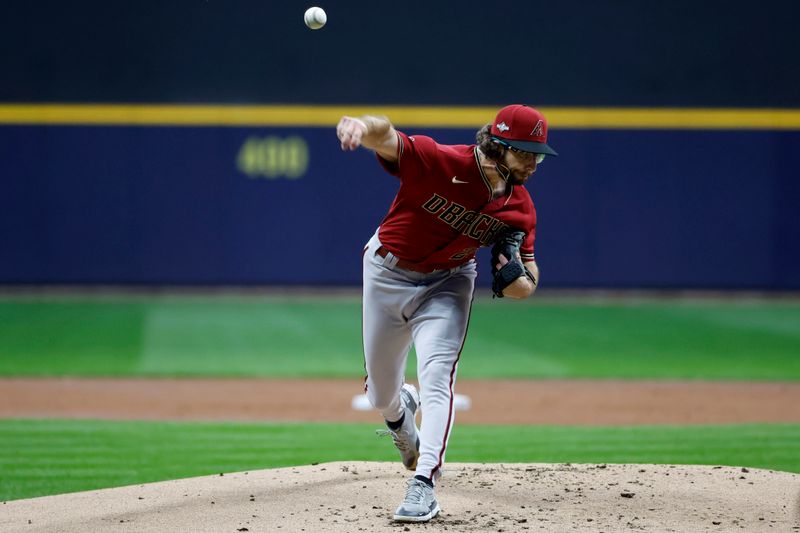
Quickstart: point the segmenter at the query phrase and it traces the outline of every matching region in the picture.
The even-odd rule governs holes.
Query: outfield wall
[[[795,0],[764,0],[756,9],[744,0],[648,2],[635,0],[542,2],[407,2],[332,0],[322,3],[330,20],[321,31],[309,31],[301,22],[307,3],[254,0],[180,0],[125,3],[90,0],[76,4],[45,0],[9,5],[0,21],[0,150],[0,284],[222,284],[358,285],[360,248],[384,215],[397,185],[365,153],[341,154],[332,130],[340,113],[385,110],[407,132],[432,134],[442,142],[467,143],[499,106],[516,101],[540,106],[551,120],[551,142],[563,156],[545,162],[530,186],[539,211],[537,253],[544,285],[555,287],[636,288],[800,289],[800,191],[798,187],[800,148],[800,4]]]
[[[0,173],[5,193],[0,198],[0,230],[2,234],[1,283],[160,284],[359,284],[361,248],[385,213],[398,185],[394,177],[384,174],[368,152],[342,153],[330,126],[198,126],[29,124],[0,126]],[[800,289],[800,233],[798,169],[800,165],[800,130],[654,129],[564,128],[554,124],[550,140],[562,157],[546,159],[528,187],[536,202],[539,219],[536,253],[548,287],[618,287]],[[446,143],[470,143],[475,129],[408,125],[406,131],[429,134]]]

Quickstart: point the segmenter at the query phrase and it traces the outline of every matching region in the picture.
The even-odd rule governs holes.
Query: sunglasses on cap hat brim
[[[525,150],[520,149],[510,144],[506,141],[493,136],[493,140],[498,143],[505,147],[521,158],[527,158],[531,157],[535,158],[536,163],[539,164],[543,162],[547,154],[545,153],[530,152]]]

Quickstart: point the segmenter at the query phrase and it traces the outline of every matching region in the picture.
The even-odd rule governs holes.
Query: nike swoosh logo
[[[457,184],[464,184],[468,183],[467,181],[463,181],[458,179],[457,176],[453,176],[452,181],[452,183]]]

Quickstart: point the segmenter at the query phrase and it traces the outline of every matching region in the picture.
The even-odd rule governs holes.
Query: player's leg
[[[399,451],[402,463],[409,470],[415,470],[419,454],[419,438],[416,423],[416,414],[420,402],[416,389],[410,385],[404,385],[405,369],[411,338],[411,329],[404,314],[420,290],[415,280],[409,280],[404,272],[390,269],[384,263],[383,258],[374,255],[374,250],[377,246],[372,245],[365,251],[364,266],[363,335],[364,339],[365,367],[367,371],[366,391],[370,401],[386,420],[387,429],[377,432],[382,435],[391,436],[395,446]]]
[[[405,498],[395,512],[393,519],[406,522],[425,522],[436,516],[440,510],[434,491],[433,482],[440,475],[446,446],[453,420],[453,389],[455,381],[457,363],[466,333],[474,289],[476,273],[474,263],[469,263],[454,274],[431,282],[419,299],[420,303],[410,320],[418,361],[418,377],[421,389],[423,410],[421,434],[420,455],[414,477],[408,481]]]
[[[453,401],[458,359],[466,336],[474,291],[476,272],[474,263],[469,263],[442,282],[431,286],[424,302],[416,311],[411,321],[413,338],[418,360],[418,376],[423,412],[420,436],[420,454],[416,474],[434,480],[440,475],[448,439],[454,419],[454,408]]]
[[[368,244],[363,260],[363,307],[362,320],[365,367],[367,372],[366,391],[369,400],[387,421],[396,421],[404,415],[400,392],[404,382],[405,370],[411,339],[411,331],[402,311],[415,292],[413,285],[396,273],[383,266],[381,257],[375,255],[375,251],[380,244],[375,236]]]

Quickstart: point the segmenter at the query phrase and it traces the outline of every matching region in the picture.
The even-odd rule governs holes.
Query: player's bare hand
[[[337,136],[340,141],[342,150],[349,151],[357,149],[361,144],[363,136],[367,133],[368,129],[366,124],[363,120],[356,118],[347,116],[343,116],[340,120],[337,126]]]

